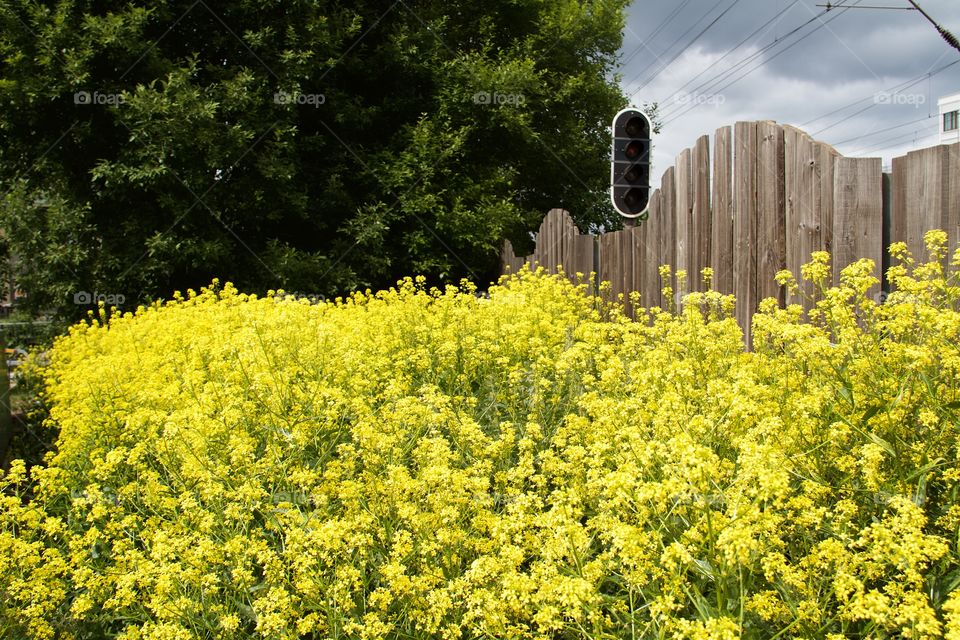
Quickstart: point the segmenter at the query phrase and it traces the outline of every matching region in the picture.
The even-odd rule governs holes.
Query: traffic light
[[[646,220],[649,199],[651,126],[646,114],[636,109],[628,108],[618,112],[613,121],[613,142],[611,180],[611,196],[614,207],[622,217]]]

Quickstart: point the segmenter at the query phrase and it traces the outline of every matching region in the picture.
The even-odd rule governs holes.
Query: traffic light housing
[[[614,207],[621,216],[632,219],[646,219],[650,190],[650,171],[651,125],[647,116],[642,112],[632,107],[619,111],[613,120],[613,144],[611,168],[611,198]]]

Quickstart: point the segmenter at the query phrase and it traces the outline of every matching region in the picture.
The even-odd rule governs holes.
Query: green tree
[[[72,315],[85,310],[72,302],[79,291],[123,295],[127,306],[223,277],[250,291],[277,288],[330,295],[357,288],[385,286],[403,274],[422,273],[439,282],[473,276],[483,284],[495,275],[497,253],[505,236],[521,243],[551,206],[566,206],[583,229],[620,224],[606,199],[610,118],[626,102],[613,76],[628,0],[537,0],[253,1],[155,0],[151,2],[0,0],[0,231],[31,306]]]

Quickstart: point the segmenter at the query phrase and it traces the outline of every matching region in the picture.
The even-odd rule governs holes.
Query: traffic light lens
[[[647,125],[644,119],[639,117],[632,117],[625,125],[624,130],[629,137],[648,137]]]
[[[643,153],[644,147],[643,143],[636,141],[632,141],[625,147],[624,152],[627,158],[634,159],[638,157]]]
[[[633,188],[627,191],[624,195],[624,202],[629,208],[633,209],[638,208],[645,203],[645,195],[642,189]]]
[[[633,166],[624,174],[623,179],[627,182],[634,183],[641,179],[642,173],[639,167]]]

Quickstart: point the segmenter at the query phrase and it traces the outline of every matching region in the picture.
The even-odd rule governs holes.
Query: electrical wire
[[[831,144],[836,146],[871,137],[878,134],[887,132],[933,118],[938,116],[936,114],[932,114],[914,120],[871,132],[863,135],[856,136],[837,142]]]
[[[788,11],[801,0],[793,0],[790,6],[783,10],[778,12],[769,20],[751,33],[723,55],[701,71],[674,92],[674,95],[678,95],[682,92],[693,82],[709,71],[725,59],[749,40],[762,31]],[[665,102],[662,99],[659,103]]]
[[[844,155],[850,156],[863,154],[869,152],[875,153],[877,151],[881,151],[903,145],[912,140],[915,145],[921,141],[939,135],[938,131],[917,137],[917,134],[923,133],[924,129],[917,129],[905,135],[886,140],[878,144],[862,148]]]
[[[933,25],[944,40],[951,46],[959,51],[960,51],[960,43],[954,35],[939,24],[928,14],[913,0],[907,0],[918,11]]]
[[[646,43],[653,41],[656,37],[682,10],[692,0],[682,0],[684,1],[677,5],[671,13],[660,23],[656,29],[647,36],[641,39],[640,43],[627,58],[620,63],[621,66],[625,66],[642,50],[647,47]]]
[[[954,66],[960,62],[959,59],[941,66],[935,70],[905,81],[899,84],[871,94],[827,113],[807,121],[799,125],[802,128],[861,103],[870,100],[875,101],[865,108],[856,112],[851,116],[847,116],[828,126],[820,129],[811,135],[816,135],[833,127],[849,119],[853,116],[858,115],[877,105],[876,98],[880,93],[895,95]]]
[[[734,0],[733,4],[729,7],[709,24],[689,42],[683,47],[667,62],[661,65],[661,67],[641,85],[641,89],[649,83],[664,70],[684,52],[700,37],[720,19],[733,5],[737,4],[740,0]],[[681,40],[698,25],[718,7],[725,1],[723,0],[718,0],[705,14],[676,39]],[[657,61],[663,61],[659,57],[645,67],[629,81],[624,84],[629,84],[639,79],[649,69],[655,65]],[[636,90],[630,95],[631,100],[636,93]]]
[[[781,37],[775,39],[751,54],[739,60],[728,69],[716,75],[694,88],[691,93],[701,93],[724,81],[764,54],[825,15],[828,11],[824,10],[793,29]],[[682,106],[668,111],[662,115],[668,116],[672,113],[676,113],[683,108]]]
[[[758,69],[775,59],[818,31],[835,19],[841,16],[845,12],[842,12],[824,21],[814,29],[805,34],[776,53],[715,90],[717,94],[748,76]],[[663,121],[663,126],[673,121],[703,104],[695,100],[691,105],[682,111]],[[823,14],[814,15],[814,19],[819,19]],[[864,0],[857,0],[854,4],[858,4]],[[848,9],[851,7],[835,7]],[[810,23],[809,21],[800,27]],[[791,34],[796,32],[798,30],[794,30]]]
[[[631,97],[647,86],[679,57],[683,53],[687,50],[701,37],[711,28],[719,22],[740,0],[734,0],[726,9],[715,18],[688,43],[683,49],[679,51],[672,57],[668,63],[650,77],[634,91]]]

